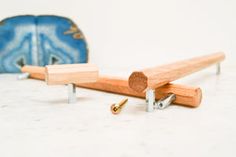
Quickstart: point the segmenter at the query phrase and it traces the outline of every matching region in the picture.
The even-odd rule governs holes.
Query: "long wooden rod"
[[[192,107],[196,107],[200,105],[202,97],[202,93],[200,88],[183,85],[173,84],[168,84],[163,86],[156,89],[155,95],[156,99],[160,99],[167,95],[169,93],[173,93],[176,95],[176,99],[174,103],[186,106]],[[94,83],[78,84],[77,85],[77,86],[86,88],[99,90],[114,93],[131,96],[142,98],[145,98],[145,93],[136,92],[130,88],[129,89],[128,81],[127,79],[112,77],[106,76],[102,76],[104,77],[99,77],[98,81]]]
[[[164,85],[170,82],[178,79],[203,69],[213,64],[215,64],[220,62],[225,59],[225,54],[222,52],[218,52],[220,53],[216,53],[204,56],[194,58],[186,60],[180,61],[170,64],[155,67],[133,72],[130,76],[129,79],[129,87],[138,92],[143,92],[148,89],[155,89]]]
[[[176,94],[176,100],[173,102],[176,104],[192,107],[196,107],[200,105],[202,97],[202,93],[200,88],[198,87],[194,87],[182,85],[172,84],[168,84],[163,86],[156,89],[156,98],[158,99],[162,98],[168,94],[168,93],[172,93]],[[92,89],[108,92],[125,95],[137,97],[141,98],[145,98],[145,94],[143,93],[137,92],[131,89],[128,84],[128,80],[123,78],[104,76],[100,76],[97,82],[93,83],[91,83],[75,84],[79,87],[87,88]],[[34,79],[44,80],[45,78],[45,68],[43,67],[31,66],[24,66],[20,71],[30,73],[30,77]]]

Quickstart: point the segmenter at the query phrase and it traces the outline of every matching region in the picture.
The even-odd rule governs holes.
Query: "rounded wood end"
[[[148,79],[143,72],[134,72],[130,75],[129,80],[129,87],[134,90],[138,92],[142,92],[147,88],[148,84]]]
[[[194,102],[193,107],[197,107],[201,104],[202,98],[202,90],[199,88],[197,88],[196,91],[195,101]]]

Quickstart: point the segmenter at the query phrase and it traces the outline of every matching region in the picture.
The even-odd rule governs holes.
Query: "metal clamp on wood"
[[[96,82],[98,78],[98,69],[95,65],[87,64],[65,64],[63,65],[50,65],[46,66],[45,73],[45,79],[48,85],[68,85],[69,94],[68,95],[68,103],[72,103],[76,102],[76,85],[74,84],[83,83],[87,83]]]

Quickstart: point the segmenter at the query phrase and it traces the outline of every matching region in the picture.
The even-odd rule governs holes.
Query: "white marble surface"
[[[206,156],[221,156],[234,157],[236,154],[235,145],[236,147],[236,110],[235,99],[236,95],[235,86],[236,75],[235,70],[236,66],[232,64],[223,66],[222,74],[216,77],[214,68],[210,68],[201,72],[197,73],[178,82],[200,86],[203,91],[203,100],[200,108],[192,109],[174,105],[162,111],[155,111],[151,113],[145,112],[144,100],[130,97],[127,105],[119,116],[112,115],[109,109],[112,103],[120,101],[124,96],[77,88],[77,94],[78,100],[76,104],[67,104],[67,88],[64,86],[47,86],[43,81],[31,80],[16,81],[16,75],[10,74],[0,74],[0,157],[67,157],[90,156],[102,157],[107,156],[119,157],[164,156],[189,156],[193,157]]]

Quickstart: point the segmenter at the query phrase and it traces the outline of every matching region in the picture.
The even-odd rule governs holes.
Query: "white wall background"
[[[73,20],[77,23],[84,33],[88,41],[90,50],[90,62],[96,63],[101,67],[140,67],[160,64],[166,62],[190,57],[209,53],[217,51],[225,51],[227,55],[227,59],[225,64],[233,64],[236,58],[236,0],[197,0],[193,1],[185,0],[167,0],[165,1],[151,0],[61,0],[7,0],[1,2],[0,9],[0,18],[2,19],[11,16],[26,14],[52,14],[66,16]],[[148,59],[150,62],[144,61]]]

